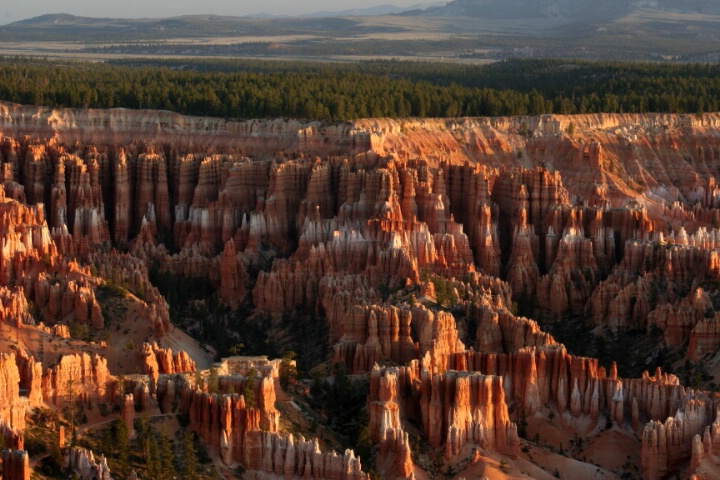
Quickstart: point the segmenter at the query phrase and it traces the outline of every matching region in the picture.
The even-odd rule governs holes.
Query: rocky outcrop
[[[384,369],[374,368],[371,375],[373,388],[378,390],[371,395],[374,400],[368,402],[368,408],[371,418],[369,429],[372,437],[372,441],[380,447],[379,459],[381,460],[382,474],[384,478],[410,478],[414,472],[414,467],[408,434],[403,430],[400,403],[398,377],[402,370],[396,368],[390,368]]]
[[[106,283],[123,288],[135,296],[141,305],[140,317],[144,319],[151,334],[158,338],[162,337],[170,326],[169,305],[157,288],[153,286],[149,278],[148,267],[141,259],[129,254],[121,254],[113,250],[110,254],[95,253],[88,256],[88,261],[94,265],[97,270],[97,275],[103,279]]]
[[[148,374],[156,383],[160,374],[169,374],[189,372],[193,372],[197,369],[195,363],[186,352],[180,351],[173,354],[172,349],[167,349],[159,347],[156,343],[151,344],[145,343],[139,353],[143,367],[144,373]]]
[[[300,436],[287,435],[278,433],[279,414],[274,406],[275,399],[274,380],[270,377],[263,377],[256,382],[253,405],[247,405],[245,396],[234,393],[213,394],[193,389],[188,382],[162,379],[158,388],[158,397],[162,402],[169,395],[179,394],[181,408],[189,413],[190,425],[210,445],[219,448],[223,462],[229,465],[239,461],[248,470],[297,478],[357,480],[369,478],[362,471],[360,459],[355,457],[351,449],[342,454],[321,452],[317,440],[307,440]],[[220,377],[220,387],[242,392],[245,387],[246,377]]]
[[[144,218],[151,223],[156,231],[171,231],[170,202],[168,191],[168,182],[167,161],[163,154],[150,154],[141,154],[136,161],[136,169],[137,183],[135,189],[135,210],[134,214],[135,224],[135,231],[139,231]]]
[[[477,327],[476,332],[468,332],[470,336],[474,334],[477,347],[480,351],[496,353],[514,353],[525,347],[552,345],[557,344],[552,336],[543,331],[535,321],[522,317],[517,317],[507,310],[504,302],[498,301],[497,297],[490,299],[484,297],[479,301],[468,303],[466,310],[466,315],[469,320],[476,323]]]
[[[226,304],[235,307],[246,297],[246,284],[248,276],[245,264],[242,258],[237,255],[233,240],[228,240],[225,245],[220,261],[220,298]]]
[[[2,450],[2,476],[3,480],[30,480],[31,472],[28,453],[23,450]]]
[[[630,417],[632,424],[637,426],[640,413],[649,419],[662,420],[677,413],[681,399],[687,395],[676,376],[658,371],[652,376],[646,371],[641,378],[621,379],[614,368],[607,372],[604,367],[599,367],[596,359],[570,356],[563,347],[554,345],[536,348],[526,348],[512,354],[491,354],[470,351],[449,356],[448,367],[460,370],[481,372],[488,375],[498,375],[503,377],[506,396],[528,415],[533,415],[545,404],[552,402],[560,413],[570,410],[571,416],[589,415],[596,420],[602,411],[609,412],[610,420],[622,427],[626,422],[626,416]]]
[[[42,380],[42,387],[43,397],[46,402],[58,406],[62,406],[73,399],[76,401],[100,403],[113,399],[113,386],[115,382],[108,369],[106,359],[94,354],[83,353],[62,356],[56,365],[46,370]]]
[[[398,410],[408,418],[413,418],[421,424],[423,432],[432,447],[444,446],[447,459],[456,455],[465,444],[473,444],[511,456],[516,456],[519,451],[519,440],[516,425],[510,421],[501,377],[488,376],[473,372],[447,371],[441,375],[432,373],[425,368],[421,369],[418,361],[412,361],[409,367],[388,368],[373,368],[368,405],[370,416],[370,431],[374,441],[379,441],[387,437],[389,432],[393,432],[396,439],[402,429],[399,423]]]
[[[678,232],[673,232],[669,235],[654,234],[647,240],[627,240],[625,247],[625,255],[622,261],[606,281],[602,282],[593,294],[588,306],[597,324],[605,324],[612,328],[648,328],[655,326],[665,331],[665,338],[669,345],[675,345],[685,340],[696,323],[712,310],[710,299],[700,286],[704,282],[715,282],[719,275],[720,259],[711,242],[704,240],[691,240],[682,227]],[[690,294],[682,298],[678,293],[689,290]]]
[[[127,244],[131,228],[132,220],[132,200],[131,173],[127,155],[123,149],[118,154],[114,163],[113,170],[113,175],[115,179],[115,187],[114,198],[112,198],[112,203],[114,210],[114,219],[113,240],[116,244],[121,246]]]
[[[230,379],[236,375],[247,376],[253,370],[257,371],[261,376],[276,379],[279,377],[279,371],[285,363],[289,362],[289,364],[295,366],[295,360],[291,360],[283,358],[269,360],[267,356],[232,356],[223,359],[220,363],[215,364],[220,375],[225,376]]]
[[[165,412],[176,402],[191,418],[191,425],[231,463],[239,461],[253,470],[279,475],[330,478],[362,477],[355,455],[321,454],[317,442],[278,433],[273,364],[262,364],[253,399],[241,397],[249,370],[223,370],[218,386],[177,374],[196,370],[188,356],[153,344],[170,328],[169,306],[149,280],[148,271],[205,279],[217,290],[220,301],[233,308],[249,305],[276,320],[290,311],[327,319],[333,362],[343,363],[351,374],[371,373],[371,434],[386,462],[377,464],[386,476],[410,477],[414,470],[405,420],[414,420],[433,446],[454,459],[466,444],[516,456],[517,438],[507,406],[530,416],[548,408],[561,414],[566,426],[596,424],[602,417],[639,434],[642,422],[653,421],[643,435],[643,464],[649,477],[660,476],[690,461],[697,476],[709,465],[704,429],[714,420],[715,398],[683,388],[675,377],[659,372],[628,380],[600,367],[597,360],[571,355],[532,320],[512,312],[550,321],[587,313],[601,329],[661,331],[662,341],[673,349],[688,342],[688,359],[698,362],[720,346],[720,323],[714,309],[720,277],[720,232],[709,227],[720,218],[720,191],[713,176],[719,156],[718,116],[596,115],[480,119],[366,120],[340,125],[286,121],[233,122],[184,117],[164,112],[50,110],[2,104],[0,108],[0,306],[0,321],[19,332],[43,321],[38,332],[66,335],[62,327],[72,322],[106,328],[96,292],[113,284],[134,302],[148,332],[139,359],[150,379],[132,383],[132,400],[147,405],[152,391]],[[69,399],[108,400],[114,388],[103,359],[87,354],[63,357],[45,371],[28,355],[19,353],[0,365],[7,387],[1,414],[15,430],[21,427],[27,404],[61,405]],[[129,420],[133,401],[118,397]],[[376,371],[375,363],[405,365]],[[570,121],[577,133],[566,135]],[[111,244],[129,253],[111,252]]]
[[[593,241],[585,237],[582,229],[572,226],[577,222],[571,214],[571,219],[557,245],[557,250],[554,254],[554,261],[549,273],[541,278],[538,284],[537,291],[538,304],[559,316],[570,310],[575,311],[582,311],[587,300],[600,279],[600,272],[593,251]]]
[[[88,325],[98,330],[104,327],[104,319],[100,306],[95,295],[95,289],[97,285],[97,280],[83,274],[77,275],[79,268],[72,273],[72,268],[62,277],[55,272],[52,276],[44,272],[39,274],[32,292],[36,307],[41,309],[42,319],[45,323],[52,324],[61,321],[72,320],[81,325]]]
[[[523,208],[520,214],[513,232],[513,243],[511,249],[511,256],[508,265],[508,272],[507,276],[508,282],[516,295],[534,295],[539,277],[539,269],[535,258],[539,251],[539,241],[531,226],[527,224],[527,211]]]
[[[367,135],[362,132],[356,132],[351,124],[325,125],[318,122],[305,123],[294,120],[251,120],[243,122],[236,122],[219,119],[185,116],[165,111],[139,111],[124,109],[94,110],[68,109],[53,109],[42,107],[29,107],[2,102],[0,106],[0,130],[7,135],[13,134],[18,135],[31,134],[39,138],[55,138],[67,144],[76,143],[122,145],[143,141],[159,145],[170,144],[192,151],[215,147],[229,149],[240,149],[249,155],[265,156],[280,151],[298,151],[328,155],[346,151],[349,145],[365,152],[369,146]]]
[[[464,350],[464,345],[459,341],[454,316],[442,311],[435,312],[423,306],[411,308],[384,307],[352,304],[345,306],[341,302],[350,298],[345,295],[334,303],[327,316],[332,329],[343,333],[334,347],[333,362],[343,362],[352,373],[368,372],[377,361],[387,359],[403,364],[428,352],[439,358],[444,354]],[[417,333],[415,341],[411,335],[411,330]]]
[[[692,457],[692,468],[697,469],[704,454],[704,448],[696,444],[705,431],[710,441],[710,430],[714,411],[717,407],[717,399],[711,399],[699,392],[697,399],[692,395],[682,399],[683,405],[674,416],[667,418],[664,422],[652,421],[645,426],[642,437],[642,469],[644,477],[651,480],[664,478],[665,475]],[[712,451],[712,446],[708,445],[708,452]]]
[[[0,297],[3,307],[1,316],[6,320],[12,318],[16,325],[43,322],[51,325],[60,322],[76,322],[102,328],[104,320],[99,304],[95,296],[98,280],[91,275],[88,267],[82,267],[73,259],[64,258],[63,254],[78,252],[78,247],[65,227],[49,231],[45,222],[43,204],[30,208],[10,201],[0,205],[3,226],[2,241],[4,246],[0,263]],[[29,300],[34,307],[31,312]]]
[[[696,434],[692,440],[692,455],[689,473],[693,474],[693,479],[702,480],[709,480],[716,477],[718,472],[718,466],[715,460],[718,454],[718,443],[720,440],[720,425],[717,420],[713,424],[705,428],[703,434]],[[661,473],[659,472],[651,471],[650,473]]]
[[[19,383],[20,390],[26,393],[29,405],[32,408],[42,405],[43,401],[42,382],[43,370],[41,362],[36,362],[33,356],[28,355],[24,351],[20,350],[15,356],[15,360],[18,370],[20,378]]]
[[[244,435],[245,456],[239,458],[248,470],[271,473],[292,478],[310,478],[316,480],[332,479],[349,480],[361,480],[369,478],[362,470],[360,459],[355,456],[352,450],[347,450],[342,454],[321,452],[317,440],[306,440],[301,436],[295,437],[291,434],[286,436],[262,431],[250,424],[251,430]],[[221,453],[224,460],[236,447],[233,443],[226,441],[224,436],[220,445]]]
[[[101,456],[99,460],[96,460],[92,451],[77,447],[70,447],[65,454],[65,468],[73,470],[80,478],[91,480],[111,480],[110,471],[105,457]]]
[[[223,394],[209,393],[198,389],[194,390],[186,387],[180,393],[182,397],[182,406],[189,411],[191,425],[205,438],[209,438],[211,443],[218,440],[217,433],[222,425],[222,418],[217,416],[219,407],[224,400]],[[271,377],[261,377],[255,379],[253,384],[247,387],[252,389],[252,399],[248,398],[252,405],[242,410],[248,410],[248,415],[257,415],[257,423],[264,431],[277,432],[279,425],[279,413],[275,407],[275,380]],[[246,389],[247,382],[250,377],[236,376],[218,378],[220,389],[226,392],[231,391],[243,393]],[[228,395],[234,395],[235,403],[240,402],[245,405],[246,401],[243,395],[238,399],[236,392]],[[241,408],[238,407],[231,411],[237,411]]]
[[[712,354],[716,352],[720,346],[720,314],[715,312],[712,318],[703,318],[695,324],[690,333],[688,347],[688,359],[694,362],[698,362],[704,356],[708,354]]]
[[[133,427],[135,414],[135,403],[133,394],[128,394],[123,397],[121,404],[121,411],[120,415],[123,422],[124,421],[128,428],[128,434],[129,438],[134,437],[134,431]]]
[[[7,323],[12,323],[17,327],[23,324],[34,324],[35,320],[30,311],[29,305],[21,287],[16,287],[12,289],[2,286],[0,290],[0,321]]]
[[[25,416],[30,405],[28,399],[20,396],[20,388],[21,378],[16,355],[12,354],[0,354],[0,411],[4,425],[3,431],[9,431],[11,438],[18,438],[20,434],[25,428]]]

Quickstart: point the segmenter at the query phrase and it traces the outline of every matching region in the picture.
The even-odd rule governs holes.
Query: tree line
[[[547,60],[534,61],[514,60],[483,66],[471,66],[417,62],[379,61],[338,64],[228,60],[136,60],[113,63],[90,63],[13,58],[0,59],[0,99],[25,104],[80,108],[127,108],[168,110],[184,114],[216,116],[237,119],[279,117],[342,121],[366,117],[434,117],[560,114],[610,112],[624,113],[635,112],[697,113],[720,110],[720,67],[716,65],[690,65],[590,62]]]

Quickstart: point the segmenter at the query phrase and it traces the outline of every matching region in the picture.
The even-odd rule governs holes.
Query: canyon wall
[[[23,450],[2,450],[2,464],[3,468],[2,475],[3,480],[30,480],[31,476],[31,470],[29,462],[29,456],[27,452]]]
[[[279,432],[280,413],[275,408],[275,381],[272,375],[258,377],[253,385],[247,386],[248,378],[240,375],[220,376],[218,380],[219,391],[215,393],[204,391],[194,383],[194,379],[180,375],[162,375],[158,384],[158,400],[161,405],[169,406],[173,401],[179,404],[180,411],[189,414],[190,427],[200,435],[208,445],[218,448],[223,462],[227,465],[241,464],[248,470],[263,475],[280,475],[290,478],[357,480],[370,478],[362,470],[360,459],[355,456],[352,450],[347,450],[342,454],[322,452],[317,439],[306,439],[302,436]],[[246,401],[247,388],[252,389],[251,400]]]
[[[97,461],[92,451],[78,447],[71,447],[66,451],[64,462],[64,467],[71,470],[81,478],[91,480],[111,480],[110,470],[107,464],[107,460],[103,455]]]
[[[717,405],[715,395],[681,386],[677,377],[659,371],[636,378],[620,378],[615,367],[602,368],[597,360],[571,354],[532,318],[549,323],[584,317],[600,331],[643,331],[696,364],[709,359],[720,347],[720,230],[720,115],[596,115],[466,119],[370,119],[344,124],[282,120],[230,121],[133,110],[59,110],[4,104],[0,104],[0,322],[17,330],[34,325],[65,336],[68,324],[104,330],[110,318],[101,306],[101,289],[116,286],[135,301],[147,335],[135,361],[153,380],[129,399],[114,399],[114,381],[103,358],[94,353],[61,356],[56,364],[40,364],[25,352],[2,356],[3,420],[20,442],[26,408],[44,402],[58,407],[72,397],[95,401],[122,400],[129,420],[132,402],[146,403],[153,392],[164,412],[177,402],[205,441],[219,449],[224,462],[278,475],[319,478],[366,478],[354,453],[321,453],[318,441],[279,433],[272,371],[258,382],[253,406],[242,395],[244,376],[220,376],[220,392],[207,392],[177,374],[198,370],[191,357],[154,344],[170,329],[170,306],[150,281],[151,273],[206,279],[230,309],[252,306],[253,313],[274,319],[303,314],[326,321],[333,364],[344,364],[348,373],[370,376],[369,430],[383,457],[385,476],[407,478],[415,472],[409,433],[414,422],[431,446],[453,460],[467,444],[511,458],[520,456],[518,426],[510,420],[509,407],[531,417],[548,408],[572,419],[608,420],[618,428],[637,432],[644,476],[656,479],[689,463],[699,479],[710,467]],[[90,460],[70,460],[70,464],[87,471]]]

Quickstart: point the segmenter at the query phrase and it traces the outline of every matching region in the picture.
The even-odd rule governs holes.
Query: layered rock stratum
[[[373,463],[382,478],[431,478],[441,466],[453,478],[551,478],[556,470],[571,477],[718,478],[718,395],[709,388],[716,375],[720,337],[720,188],[720,114],[688,115],[629,114],[460,119],[367,119],[341,124],[279,120],[230,121],[153,111],[109,110],[57,110],[0,103],[0,318],[6,338],[0,360],[0,421],[8,446],[22,451],[27,412],[38,405],[61,408],[68,402],[114,403],[127,423],[133,423],[136,408],[169,412],[175,405],[224,466],[241,465],[259,478],[369,479],[367,465],[351,449],[337,454],[320,438],[288,432],[281,420],[277,364],[257,364],[258,380],[253,384],[248,371],[227,371],[198,373],[208,362],[178,347],[169,304],[150,279],[150,273],[209,281],[224,306],[278,323],[297,314],[325,321],[330,363],[369,383],[367,431],[375,446]],[[611,359],[589,357],[549,333],[578,322],[598,336],[640,335],[667,354],[672,374],[656,368],[626,376]],[[66,463],[82,476],[109,477],[108,465],[85,449],[67,450]],[[27,453],[4,453],[12,479],[29,476]],[[88,340],[116,324],[119,311],[131,327],[121,339]],[[43,347],[60,339],[68,346],[52,358]],[[695,366],[700,375],[682,382],[684,364]]]

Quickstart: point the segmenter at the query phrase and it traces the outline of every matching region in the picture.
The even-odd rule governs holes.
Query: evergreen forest
[[[346,63],[305,63],[255,60],[139,59],[100,63],[91,63],[0,57],[0,99],[18,103],[56,107],[161,109],[186,114],[238,119],[280,117],[333,121],[344,121],[367,117],[437,117],[599,113],[631,113],[654,112],[699,114],[720,110],[720,65],[706,64],[623,63],[556,60],[510,60],[480,66],[421,62],[373,61]]]

